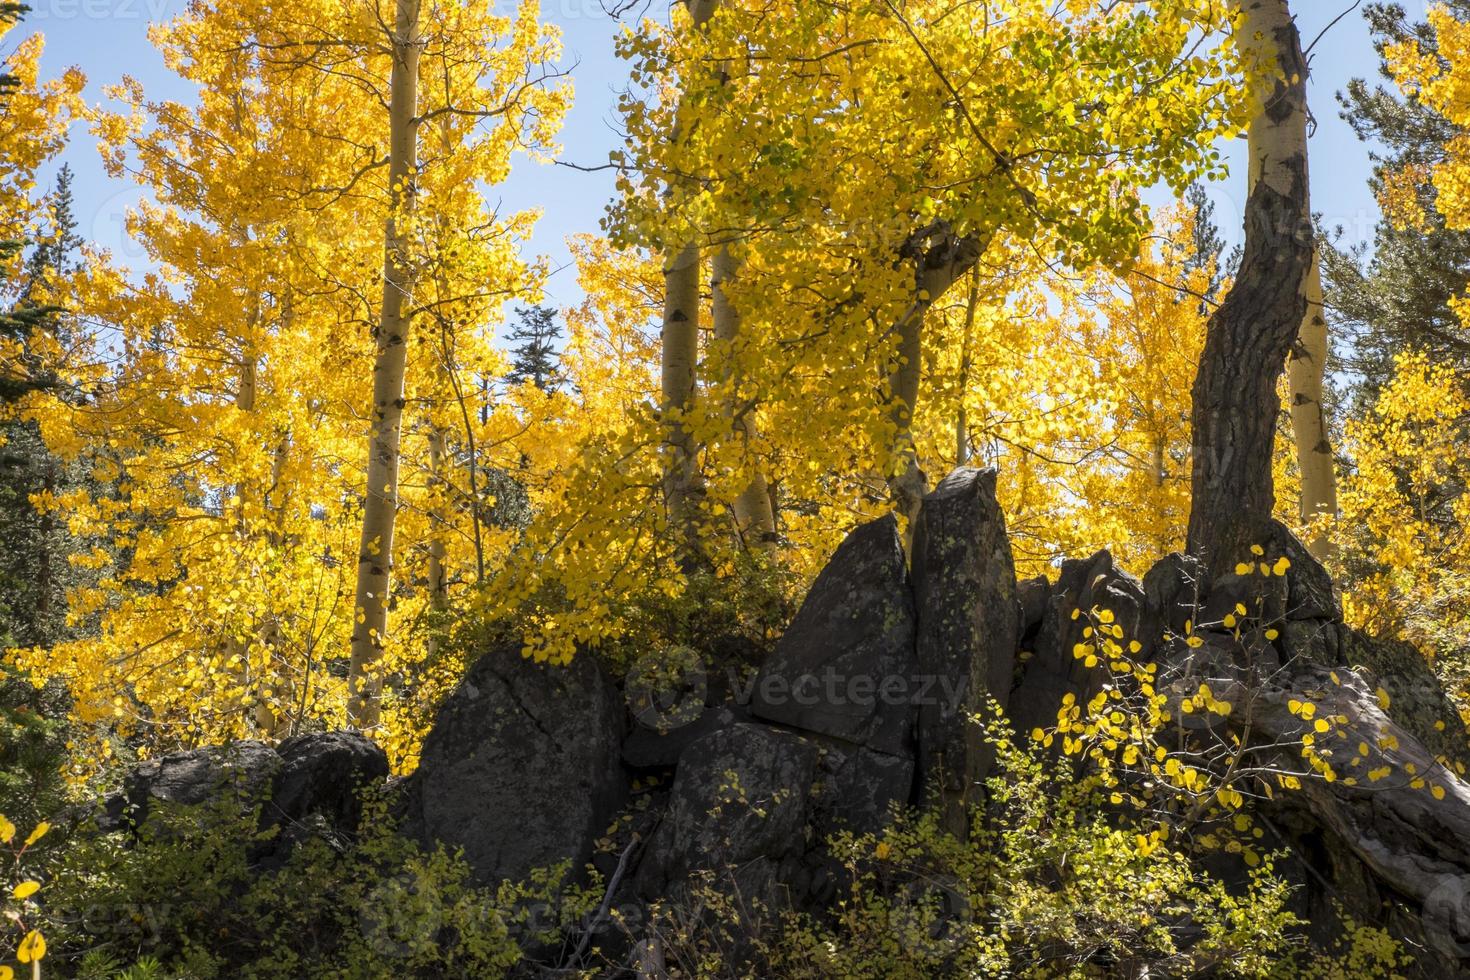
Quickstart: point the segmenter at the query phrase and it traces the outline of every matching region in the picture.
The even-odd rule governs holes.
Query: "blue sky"
[[[103,86],[129,74],[141,80],[150,96],[187,100],[191,90],[165,68],[146,37],[149,21],[168,20],[185,12],[186,0],[29,0],[33,9],[17,35],[40,30],[48,40],[42,71],[51,76],[74,64],[88,74],[88,100],[101,101]],[[1353,76],[1375,76],[1377,63],[1361,13],[1355,11],[1342,18],[1313,48],[1310,97],[1317,124],[1311,143],[1313,203],[1328,227],[1342,226],[1346,242],[1369,242],[1378,211],[1366,184],[1370,168],[1367,151],[1339,116],[1335,96]],[[603,12],[600,0],[542,0],[543,17],[563,28],[566,51],[565,66],[573,70],[577,99],[564,125],[562,159],[582,165],[602,164],[617,141],[614,105],[625,71],[612,52],[617,24]],[[591,173],[522,161],[496,195],[506,208],[540,207],[543,212],[532,246],[558,269],[549,282],[547,303],[561,307],[577,302],[580,296],[563,241],[570,234],[596,230],[613,185],[610,172]],[[138,195],[126,182],[110,181],[103,172],[91,137],[79,127],[65,156],[76,174],[75,190],[81,234],[136,265],[138,252],[122,236],[122,214]],[[1243,169],[1235,166],[1232,178],[1209,188],[1227,240],[1238,239],[1243,201]],[[1332,20],[1352,6],[1352,0],[1296,0],[1303,43],[1310,43]],[[1422,15],[1428,0],[1405,0],[1413,15]],[[1238,160],[1242,147],[1232,140],[1230,159]]]

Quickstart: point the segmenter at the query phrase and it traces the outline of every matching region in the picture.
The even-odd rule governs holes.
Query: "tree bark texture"
[[[1206,340],[1193,389],[1192,505],[1187,546],[1215,572],[1228,569],[1249,546],[1263,539],[1275,502],[1271,465],[1279,403],[1277,384],[1307,311],[1305,286],[1312,257],[1312,232],[1307,179],[1305,65],[1298,34],[1285,0],[1243,0],[1242,44],[1250,52],[1273,62],[1281,73],[1250,126],[1250,151],[1255,177],[1245,211],[1245,246],[1238,275],[1224,301],[1208,321]]]
[[[349,695],[348,722],[361,729],[372,729],[379,723],[381,679],[374,673],[387,645],[395,519],[399,496],[400,449],[412,294],[412,275],[401,220],[412,215],[414,201],[413,181],[417,167],[417,81],[420,50],[420,0],[397,0],[391,41],[392,55],[389,115],[389,174],[390,212],[385,226],[384,275],[373,378],[373,398],[368,443],[367,474],[348,679]]]

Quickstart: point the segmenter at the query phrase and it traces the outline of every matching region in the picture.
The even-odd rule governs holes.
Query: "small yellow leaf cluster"
[[[1277,558],[1274,562],[1266,560],[1264,548],[1259,543],[1251,546],[1250,550],[1255,560],[1248,562],[1242,562],[1237,564],[1234,569],[1235,573],[1240,576],[1258,575],[1269,578],[1273,575],[1280,577],[1286,574],[1291,564],[1289,559],[1283,555]]]
[[[14,906],[5,910],[5,917],[22,932],[14,957],[22,964],[38,963],[46,955],[47,949],[45,938],[39,930],[26,926],[27,906],[41,889],[41,883],[33,879],[25,878],[10,886],[9,898]],[[17,842],[18,830],[12,822],[0,813],[0,843],[9,849],[13,868],[18,869],[26,851],[44,837],[50,828],[50,824],[44,821],[38,823],[23,840]],[[0,980],[14,975],[7,966],[0,969]]]

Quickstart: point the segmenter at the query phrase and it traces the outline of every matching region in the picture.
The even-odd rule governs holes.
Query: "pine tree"
[[[0,34],[17,23],[29,10],[29,6],[10,0],[0,0]],[[20,86],[21,80],[18,76],[0,66],[0,109],[5,108],[9,100],[8,96]]]
[[[1426,350],[1434,359],[1470,365],[1470,334],[1448,304],[1470,280],[1470,233],[1450,230],[1434,205],[1436,193],[1426,174],[1445,159],[1445,145],[1458,134],[1458,128],[1437,111],[1395,85],[1385,55],[1390,46],[1411,42],[1428,55],[1438,57],[1438,41],[1429,24],[1411,22],[1402,5],[1379,3],[1364,10],[1381,60],[1380,73],[1386,85],[1355,78],[1339,97],[1343,116],[1367,145],[1386,148],[1370,153],[1375,165],[1371,186],[1381,200],[1408,181],[1414,210],[1411,221],[1391,213],[1377,223],[1372,251],[1363,245],[1346,249],[1323,246],[1322,265],[1329,305],[1352,338],[1345,365],[1361,379],[1355,393],[1359,401],[1371,401],[1393,375],[1395,355],[1410,349]],[[1449,0],[1448,9],[1461,19],[1470,18],[1470,0]]]
[[[1185,192],[1185,205],[1191,217],[1190,249],[1181,267],[1187,276],[1198,271],[1208,271],[1208,283],[1200,302],[1201,313],[1205,313],[1218,299],[1221,286],[1239,260],[1239,249],[1234,249],[1228,258],[1224,255],[1225,244],[1215,217],[1215,205],[1209,198],[1203,184],[1195,181]]]
[[[511,345],[512,365],[507,377],[509,383],[517,384],[529,381],[541,391],[555,391],[562,381],[558,360],[556,342],[561,336],[561,329],[555,321],[555,310],[539,305],[528,308],[517,308],[518,323],[506,337]]]
[[[80,474],[48,449],[35,422],[10,412],[0,419],[0,642],[22,646],[47,647],[67,636],[65,595],[77,576],[66,556],[81,549],[56,514],[35,502],[39,499],[49,500],[79,485]],[[26,331],[18,337],[24,340],[37,330],[65,331],[61,308],[45,299],[77,266],[74,255],[81,242],[76,232],[70,169],[63,165],[48,204],[50,229],[38,239],[24,263],[18,299],[5,321]],[[38,363],[27,364],[27,381],[11,394],[21,395],[25,390],[49,386],[48,372]]]

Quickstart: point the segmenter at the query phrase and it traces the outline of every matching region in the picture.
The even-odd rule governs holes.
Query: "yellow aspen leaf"
[[[38,930],[32,930],[25,935],[17,949],[16,954],[17,960],[22,963],[31,963],[36,962],[44,958],[47,949],[44,937]]]

